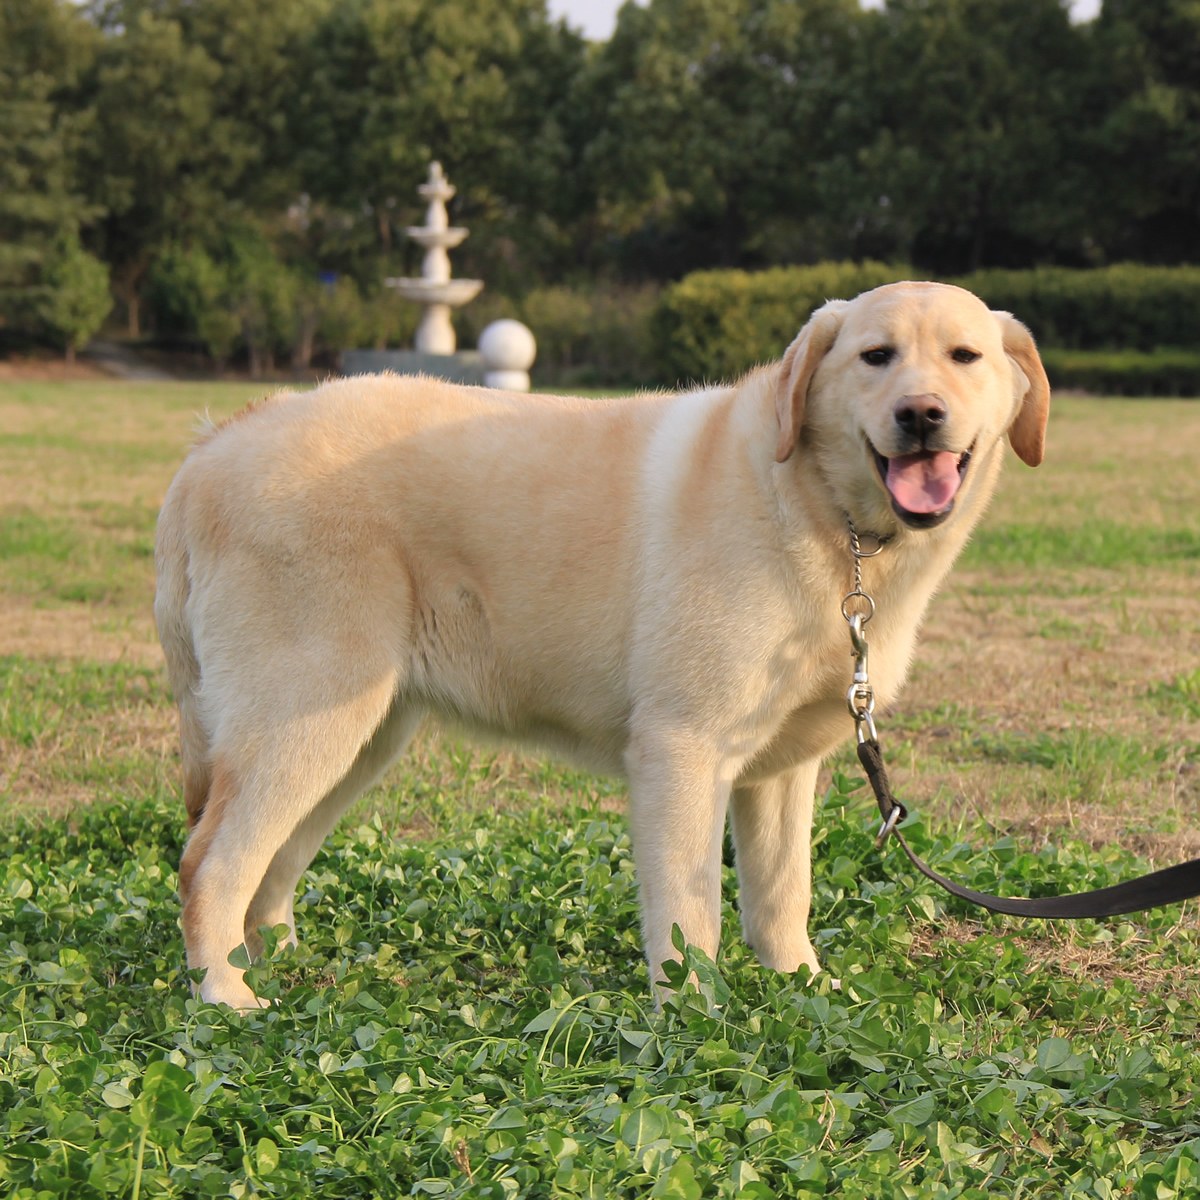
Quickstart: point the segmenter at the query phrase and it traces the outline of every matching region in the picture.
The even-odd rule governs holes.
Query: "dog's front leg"
[[[680,957],[671,942],[672,927],[678,924],[687,942],[698,947],[715,959],[720,939],[721,857],[725,817],[734,772],[711,745],[692,735],[675,732],[636,737],[626,754],[630,787],[633,848],[640,890],[645,953],[653,982],[663,980],[662,962]]]
[[[790,973],[803,963],[816,973],[819,964],[807,933],[811,896],[810,848],[815,785],[819,764],[816,759],[766,780],[735,787],[733,794],[731,821],[739,883],[739,900],[745,937],[765,966]]]

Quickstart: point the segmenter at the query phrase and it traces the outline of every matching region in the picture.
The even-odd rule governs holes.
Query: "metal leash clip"
[[[868,665],[868,646],[865,627],[875,614],[875,601],[863,588],[861,559],[873,557],[881,551],[888,539],[871,534],[876,546],[870,550],[864,550],[853,522],[847,514],[853,561],[853,588],[842,600],[841,612],[849,627],[855,665],[852,682],[846,694],[847,705],[855,724],[857,739],[860,747],[869,742],[869,749],[877,752],[877,732],[873,716],[876,703],[874,691],[870,683]],[[886,816],[875,840],[876,849],[880,849],[906,815],[903,804],[895,802]]]
[[[874,843],[877,850],[881,850],[887,839],[895,830],[905,815],[905,811],[902,805],[897,804],[892,809],[881,826]]]
[[[855,664],[852,682],[845,696],[850,714],[855,721],[858,742],[877,737],[873,716],[876,702],[874,692],[869,680],[868,663],[868,647],[863,627],[874,613],[874,603],[870,596],[857,589],[845,597],[842,606],[843,615],[849,624],[855,659]],[[866,611],[848,612],[848,606],[856,597],[862,597],[868,604]]]

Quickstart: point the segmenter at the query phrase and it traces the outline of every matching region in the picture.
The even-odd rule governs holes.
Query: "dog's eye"
[[[972,363],[980,358],[981,354],[969,348],[960,346],[954,349],[951,353],[951,358],[956,362],[962,364],[968,364]]]
[[[863,362],[874,367],[886,366],[895,357],[895,350],[891,347],[885,346],[872,348],[862,352],[859,356]]]

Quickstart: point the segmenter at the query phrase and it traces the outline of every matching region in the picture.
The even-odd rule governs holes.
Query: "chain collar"
[[[850,534],[850,548],[853,561],[853,590],[844,597],[841,608],[844,619],[853,625],[853,610],[857,608],[862,616],[861,624],[865,625],[875,613],[875,603],[872,597],[862,589],[862,559],[876,557],[891,539],[890,535],[882,535],[871,533],[859,534],[849,514],[844,514]],[[864,550],[862,543],[864,537],[874,543],[873,548]]]

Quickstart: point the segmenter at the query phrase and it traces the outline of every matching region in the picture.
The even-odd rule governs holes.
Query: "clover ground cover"
[[[681,988],[656,1015],[649,1007],[620,785],[539,761],[427,736],[345,823],[306,876],[297,911],[303,944],[254,968],[272,1009],[245,1018],[192,1000],[181,956],[175,874],[183,833],[170,707],[149,624],[153,514],[199,410],[227,413],[249,395],[244,386],[0,385],[0,1186],[0,1196],[409,1196],[1188,1196],[1200,1192],[1200,1130],[1193,1093],[1200,938],[1194,904],[1125,920],[1061,925],[979,916],[873,850],[870,805],[840,760],[818,819],[813,932],[828,973],[814,981],[762,972],[739,940],[730,867],[724,948],[716,965],[691,957],[701,988]],[[966,884],[1017,895],[1105,885],[1142,868],[1197,852],[1197,574],[1199,422],[1179,403],[1066,400],[1057,405],[1048,464],[1036,473],[1011,465],[990,523],[934,607],[909,692],[879,723],[895,778],[917,811],[911,835],[919,851]]]

